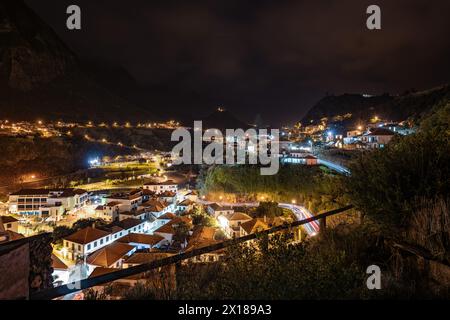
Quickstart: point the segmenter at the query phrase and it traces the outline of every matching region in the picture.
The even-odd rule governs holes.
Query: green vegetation
[[[203,171],[201,180],[202,192],[234,193],[254,199],[263,193],[272,201],[262,203],[256,211],[278,214],[273,201],[289,201],[291,197],[297,197],[297,203],[315,203],[317,207],[337,206],[341,203],[353,203],[364,218],[358,221],[345,218],[345,223],[330,225],[317,236],[295,244],[289,243],[290,235],[286,234],[258,238],[254,245],[241,245],[228,248],[223,263],[197,264],[178,266],[176,291],[170,295],[179,299],[373,299],[450,298],[450,283],[448,279],[450,259],[450,103],[435,106],[432,113],[421,119],[420,129],[415,135],[397,138],[384,149],[366,152],[351,164],[351,176],[347,177],[330,175],[317,168],[297,166],[283,166],[277,176],[261,177],[257,168],[249,166],[233,167],[212,167]],[[367,290],[367,266],[378,265],[382,272],[382,290]],[[135,298],[157,296],[150,294],[140,287],[134,287],[129,296]]]
[[[280,202],[291,202],[294,198],[297,203],[305,205],[314,212],[331,209],[335,208],[347,203],[342,191],[338,176],[333,173],[329,173],[325,172],[318,167],[303,166],[295,165],[282,165],[278,173],[272,176],[262,176],[256,166],[212,166],[208,168],[203,168],[199,178],[199,185],[202,194],[217,193],[231,193],[236,195],[238,201],[260,201],[259,195],[263,195],[265,199]]]
[[[251,212],[253,217],[258,218],[267,217],[269,218],[283,216],[290,216],[292,211],[285,209],[279,207],[277,202],[267,201],[269,202],[260,202],[259,206],[257,207]]]
[[[372,259],[370,245],[366,238],[366,234],[362,230],[352,235],[352,238],[341,237],[337,238],[337,233],[329,234],[328,238],[319,238],[294,245],[288,245],[284,234],[269,239],[265,238],[259,239],[256,246],[238,246],[229,250],[225,264],[204,267],[188,266],[179,270],[177,288],[178,299],[315,299],[351,299],[365,297],[369,294],[364,280],[365,274],[365,268]],[[362,239],[366,250],[364,255],[355,254],[355,248]]]
[[[401,138],[391,143],[384,149],[363,154],[360,158],[350,166],[352,174],[344,183],[351,202],[355,205],[365,214],[369,216],[386,228],[393,228],[395,232],[398,227],[404,227],[411,218],[412,213],[416,211],[420,199],[432,200],[439,198],[447,199],[450,193],[450,104],[446,104],[422,122],[420,130],[417,134]]]
[[[31,138],[5,137],[0,137],[0,148],[5,156],[0,158],[0,165],[2,169],[0,176],[0,185],[7,185],[20,184],[24,182],[30,182],[30,176],[35,175],[35,179],[63,175],[87,168],[89,159],[95,156],[125,154],[125,150],[115,146],[96,143],[86,141],[80,138],[66,138],[62,137],[50,138],[29,137]],[[58,177],[47,183],[61,186],[69,186],[72,179],[85,180],[89,177],[85,172],[76,174],[72,177]],[[95,172],[91,173],[95,176]]]

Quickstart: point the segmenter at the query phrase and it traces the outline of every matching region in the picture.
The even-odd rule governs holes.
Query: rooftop
[[[90,227],[86,227],[86,228],[81,229],[64,238],[64,240],[80,244],[87,244],[94,241],[99,239],[105,237],[111,233],[109,232],[95,228]]]
[[[119,242],[113,242],[113,243],[98,250],[88,256],[86,260],[88,264],[94,265],[102,267],[108,267],[114,264],[125,256],[133,250],[134,246]]]
[[[38,188],[36,189],[21,189],[16,192],[10,194],[13,195],[22,196],[31,195],[37,195],[48,196],[52,192],[61,192],[61,197],[68,196],[72,196],[76,194],[82,194],[87,193],[87,191],[83,189],[64,188],[48,189]]]
[[[158,233],[175,234],[175,230],[174,226],[182,222],[183,222],[189,225],[192,223],[192,220],[189,218],[185,216],[180,216],[182,217],[177,217],[173,219],[167,223],[156,230],[155,229],[154,233]]]
[[[172,254],[161,252],[136,252],[127,258],[124,262],[124,263],[131,264],[142,264],[151,262],[155,260],[158,260],[171,256]]]
[[[156,235],[143,234],[135,233],[129,233],[129,234],[119,239],[118,241],[124,243],[136,243],[152,245],[152,246],[157,244],[164,239],[163,237]]]
[[[253,218],[248,215],[244,213],[240,212],[236,212],[232,214],[231,214],[228,219],[230,221],[248,220],[250,220]]]
[[[248,234],[250,234],[259,231],[264,230],[269,228],[269,225],[261,219],[253,219],[243,223],[240,225],[243,230]]]
[[[9,223],[17,222],[19,221],[15,218],[11,216],[0,216],[0,223],[4,223],[2,224]]]
[[[58,270],[68,270],[68,266],[59,258],[54,254],[51,255],[52,263],[52,268]]]
[[[157,218],[160,219],[166,219],[170,220],[175,218],[178,216],[173,213],[169,212],[166,213],[161,216]]]
[[[388,129],[382,128],[375,128],[368,134],[366,135],[373,136],[391,136],[395,134],[394,132]]]

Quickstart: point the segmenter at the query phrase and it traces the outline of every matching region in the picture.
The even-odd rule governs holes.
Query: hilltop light
[[[89,162],[90,165],[93,166],[99,165],[100,161],[99,162],[99,158],[92,158],[94,159],[90,159]]]
[[[360,124],[357,128],[358,130],[362,130],[362,126]]]
[[[294,198],[291,202],[292,204],[296,204],[296,200]]]

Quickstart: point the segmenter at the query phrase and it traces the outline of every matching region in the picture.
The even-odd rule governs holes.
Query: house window
[[[100,240],[100,245],[104,244],[103,243],[103,239]]]
[[[9,222],[7,225],[6,223],[6,228],[11,228],[12,226],[11,222],[10,224]]]
[[[81,251],[81,245],[78,245],[78,251]]]
[[[95,241],[93,246],[96,247],[97,245],[97,241]]]
[[[91,248],[91,244],[88,244],[87,246],[87,250],[90,250]]]

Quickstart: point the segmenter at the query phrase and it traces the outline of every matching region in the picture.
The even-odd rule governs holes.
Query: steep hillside
[[[206,117],[202,119],[203,123],[203,129],[213,128],[222,129],[220,130],[229,129],[235,129],[240,128],[245,129],[250,127],[249,125],[236,118],[233,114],[226,110],[218,109]]]
[[[450,95],[450,86],[446,85],[425,91],[409,93],[398,96],[383,95],[379,96],[365,96],[358,94],[345,94],[337,96],[327,96],[314,105],[302,120],[304,124],[310,123],[311,120],[316,121],[326,116],[329,120],[334,117],[347,114],[352,114],[351,118],[353,121],[366,120],[376,115],[381,118],[396,121],[403,120],[409,118],[418,118],[429,111],[430,108],[443,99],[449,99]]]
[[[144,109],[138,107],[119,97],[110,89],[105,89],[84,67],[80,67],[80,63],[75,55],[58,37],[53,30],[20,0],[0,0],[0,118],[32,120],[37,118],[52,119],[63,118],[69,120],[138,120],[142,121],[154,119],[152,113]],[[121,79],[116,79],[119,84]]]

